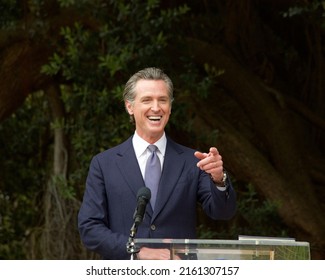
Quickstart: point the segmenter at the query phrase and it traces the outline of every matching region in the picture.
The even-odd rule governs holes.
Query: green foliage
[[[25,254],[28,247],[26,241],[32,228],[40,224],[39,210],[41,205],[41,194],[46,180],[48,151],[47,150],[48,144],[50,140],[48,124],[49,120],[48,109],[48,105],[42,93],[37,93],[28,97],[23,108],[19,110],[10,118],[0,125],[0,153],[3,160],[0,163],[0,238],[0,259],[22,259],[27,258]]]
[[[65,199],[73,199],[76,197],[76,193],[75,186],[69,183],[63,175],[57,175],[52,177],[52,183],[56,186],[58,186],[59,192],[61,197]]]
[[[0,22],[0,28],[11,28],[15,26],[16,19],[20,17],[22,12],[20,7],[17,4],[17,0],[0,0],[0,9],[1,13]]]
[[[314,22],[318,22],[322,29],[324,29],[325,27],[325,2],[321,0],[313,0],[312,2],[311,0],[309,4],[302,3],[301,5],[297,5],[289,7],[288,10],[283,12],[282,15],[285,18],[302,17],[300,18],[306,19],[310,19]]]
[[[289,237],[285,227],[278,215],[277,209],[279,205],[275,202],[269,201],[259,197],[253,185],[249,185],[245,186],[245,190],[241,192],[238,190],[242,188],[235,183],[235,188],[237,191],[237,214],[230,224],[227,222],[218,221],[215,227],[205,224],[201,224],[198,228],[198,234],[200,238],[209,239],[217,238],[218,239],[237,239],[239,235],[261,236],[272,237]]]
[[[187,6],[183,6],[178,8],[165,10],[159,8],[159,1],[151,1],[146,2],[142,1],[134,1],[125,3],[124,1],[90,1],[59,1],[62,6],[75,6],[82,10],[81,6],[96,15],[96,19],[99,23],[95,30],[90,30],[85,26],[80,23],[76,23],[73,27],[62,27],[61,32],[64,42],[60,47],[60,52],[56,52],[50,59],[49,63],[43,67],[42,71],[50,75],[54,75],[59,73],[68,80],[73,80],[74,83],[83,85],[87,84],[92,88],[101,89],[107,86],[107,79],[112,78],[124,73],[131,73],[138,69],[144,65],[158,65],[163,64],[164,51],[171,36],[171,28],[180,16],[184,15],[188,10]]]
[[[283,17],[290,17],[297,16],[305,14],[305,15],[308,14],[313,15],[311,14],[317,15],[324,20],[325,17],[324,12],[325,6],[325,2],[321,0],[314,0],[307,4],[307,5],[304,3],[301,4],[301,6],[297,5],[289,7],[287,11],[283,13]]]
[[[248,235],[255,235],[276,236],[281,237],[286,236],[286,232],[282,229],[285,228],[278,215],[277,207],[278,209],[279,205],[274,201],[270,201],[259,197],[253,185],[247,185],[247,190],[241,194],[238,203],[238,211],[245,222],[243,223],[248,225],[248,227],[243,227],[241,234]]]

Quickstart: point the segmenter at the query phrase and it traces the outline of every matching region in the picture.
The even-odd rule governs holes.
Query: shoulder
[[[103,160],[114,157],[118,156],[122,156],[123,154],[128,153],[130,149],[133,149],[132,142],[132,136],[120,144],[110,148],[95,155],[94,158],[95,158],[100,161]]]
[[[166,152],[170,152],[171,150],[175,153],[180,155],[180,156],[192,158],[196,159],[195,155],[194,157],[195,150],[193,148],[185,146],[176,142],[170,138],[168,136],[167,138],[167,147]]]

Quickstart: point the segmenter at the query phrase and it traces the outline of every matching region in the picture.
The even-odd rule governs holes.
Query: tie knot
[[[157,147],[156,145],[149,145],[148,147],[149,151],[153,153],[154,152],[156,152],[158,148]]]

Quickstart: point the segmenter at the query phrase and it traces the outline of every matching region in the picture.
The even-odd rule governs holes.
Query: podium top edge
[[[271,245],[294,246],[309,246],[309,242],[303,241],[296,241],[293,239],[276,239],[278,238],[266,239],[261,238],[255,239],[232,240],[216,239],[171,239],[165,238],[161,239],[149,238],[148,239],[144,238],[135,238],[135,243],[157,244],[161,243],[168,244],[186,244],[190,245],[191,244],[204,245],[208,244],[213,245]]]

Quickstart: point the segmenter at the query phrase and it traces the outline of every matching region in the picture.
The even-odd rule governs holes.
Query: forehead
[[[163,80],[143,80],[143,79],[138,81],[135,88],[136,96],[138,97],[146,95],[167,95],[168,97],[168,88],[166,84]]]

